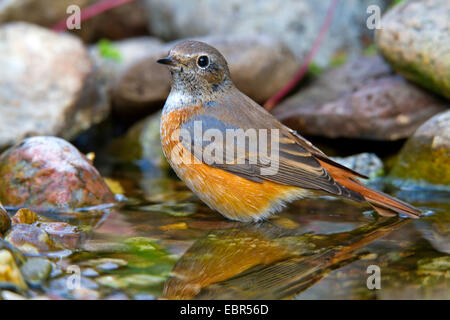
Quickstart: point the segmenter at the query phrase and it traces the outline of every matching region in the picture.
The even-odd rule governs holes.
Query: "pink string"
[[[135,0],[104,0],[93,4],[81,10],[81,14],[80,21],[83,22],[104,12],[114,8],[134,1]],[[51,28],[53,30],[59,32],[65,31],[67,28],[67,18],[65,18]]]
[[[327,11],[326,16],[320,30],[318,35],[313,44],[312,48],[297,72],[287,85],[280,90],[276,93],[264,104],[264,108],[269,111],[273,109],[301,80],[305,75],[314,57],[321,45],[324,39],[331,24],[334,14],[337,5],[339,0],[331,0],[330,5]]]

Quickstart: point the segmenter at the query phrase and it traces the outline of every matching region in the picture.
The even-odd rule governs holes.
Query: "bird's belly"
[[[223,170],[211,167],[205,164],[181,164],[179,165],[172,165],[177,174],[198,197],[212,208],[218,211],[230,219],[243,221],[258,220],[262,219],[279,210],[283,207],[283,203],[307,196],[308,191],[297,187],[287,186],[278,184],[268,181],[263,181],[262,183],[251,181]]]
[[[196,195],[209,206],[231,219],[243,221],[260,220],[282,209],[284,203],[297,199],[308,196],[311,191],[296,187],[283,185],[268,181],[256,182],[249,180],[223,170],[215,168],[200,162],[178,141],[177,132],[186,115],[180,112],[172,112],[168,115],[163,115],[161,123],[161,140],[164,153],[169,163],[177,174]]]

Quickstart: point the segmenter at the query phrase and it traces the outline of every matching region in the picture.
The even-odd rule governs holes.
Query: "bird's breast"
[[[163,151],[168,161],[176,173],[197,196],[207,204],[231,219],[245,221],[260,219],[280,209],[284,201],[289,201],[306,196],[308,192],[300,188],[282,185],[268,181],[256,182],[246,179],[232,173],[207,165],[196,159],[190,151],[184,147],[179,138],[179,130],[182,124],[201,111],[201,106],[191,110],[178,110],[163,114],[161,121],[161,138]]]

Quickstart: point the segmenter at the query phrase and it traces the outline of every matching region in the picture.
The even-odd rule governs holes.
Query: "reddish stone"
[[[49,210],[55,209],[64,210],[72,210],[80,208],[115,202],[113,194],[107,186],[101,176],[88,159],[69,143],[62,139],[54,137],[33,137],[27,139],[4,152],[0,157],[0,201],[9,206],[26,207],[34,210],[38,209]]]

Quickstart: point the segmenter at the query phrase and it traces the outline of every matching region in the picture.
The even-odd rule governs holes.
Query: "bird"
[[[315,198],[325,195],[338,197],[359,202],[366,202],[382,216],[394,216],[399,214],[417,219],[422,212],[413,206],[382,192],[369,188],[358,180],[367,177],[334,161],[297,132],[283,124],[261,106],[243,93],[233,83],[227,61],[216,48],[199,41],[185,40],[173,45],[167,56],[156,61],[167,66],[171,75],[171,89],[161,113],[160,134],[163,153],[178,177],[207,205],[229,219],[246,222],[263,220],[280,211],[290,202],[306,198]]]

